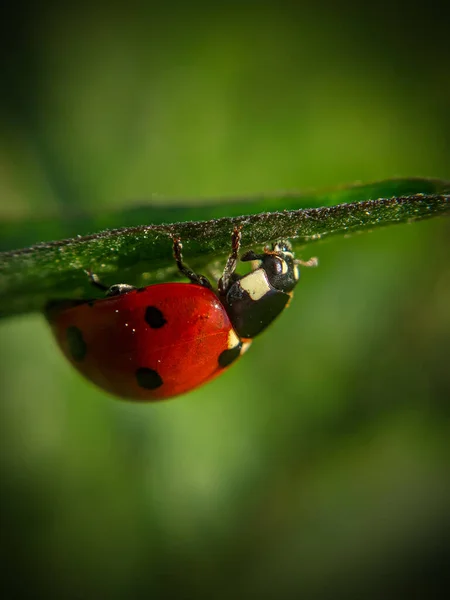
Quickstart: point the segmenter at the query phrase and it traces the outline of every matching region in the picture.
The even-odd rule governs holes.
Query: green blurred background
[[[450,563],[449,395],[450,271],[449,221],[439,219],[311,246],[306,253],[319,255],[320,269],[305,272],[289,310],[224,377],[185,397],[156,405],[134,405],[112,400],[80,378],[60,356],[43,319],[38,314],[1,321],[0,330],[2,564],[5,570],[6,597],[89,598],[434,598],[445,583]],[[75,207],[98,211],[144,199],[202,198],[317,187],[396,176],[432,176],[450,179],[450,96],[448,15],[444,6],[409,4],[407,12],[400,6],[262,2],[130,4],[18,4],[2,17],[2,90],[0,106],[0,218],[62,214]]]

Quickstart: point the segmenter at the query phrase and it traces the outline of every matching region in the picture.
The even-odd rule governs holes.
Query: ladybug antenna
[[[309,260],[305,261],[298,259],[294,259],[294,264],[299,265],[305,267],[316,267],[319,265],[319,261],[317,257],[311,257]]]
[[[186,265],[183,261],[182,248],[183,248],[180,237],[173,237],[173,255],[175,259],[179,272],[189,279],[193,283],[211,289],[211,284],[208,279],[204,276],[196,273]]]

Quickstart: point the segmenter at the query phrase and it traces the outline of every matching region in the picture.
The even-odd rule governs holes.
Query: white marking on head
[[[254,301],[258,301],[260,299],[270,291],[271,287],[267,278],[266,272],[262,268],[256,270],[245,276],[239,281],[240,287],[249,294],[250,298]]]
[[[240,339],[239,338],[235,332],[234,329],[231,329],[228,335],[228,349],[236,348],[240,343]]]
[[[281,263],[282,269],[282,273],[283,275],[287,273],[288,271],[288,266],[286,262],[283,258],[279,257],[277,257],[278,259]]]
[[[294,278],[297,282],[299,280],[300,274],[299,269],[297,264],[294,264],[294,268],[293,272],[294,274]]]

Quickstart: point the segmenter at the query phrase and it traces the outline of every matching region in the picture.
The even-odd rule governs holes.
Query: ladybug
[[[125,284],[118,284],[106,288],[93,273],[88,273],[92,283],[107,293],[102,299],[50,303],[45,312],[58,344],[69,361],[88,379],[107,392],[125,399],[144,401],[166,399],[189,391],[211,380],[227,369],[249,347],[252,339],[263,331],[288,305],[299,278],[299,265],[312,266],[318,263],[315,258],[305,263],[295,259],[291,246],[287,241],[279,241],[259,254],[249,251],[241,257],[241,261],[251,261],[253,269],[243,277],[236,273],[241,234],[237,227],[232,236],[232,249],[215,292],[207,278],[192,271],[183,262],[181,241],[176,237],[173,241],[173,253],[178,269],[191,283],[164,283],[138,288]]]

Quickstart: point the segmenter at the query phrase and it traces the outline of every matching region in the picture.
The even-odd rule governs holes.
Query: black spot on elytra
[[[219,355],[218,362],[220,367],[225,368],[231,364],[240,356],[242,347],[242,341],[236,347],[229,349],[225,350]]]
[[[143,367],[136,370],[136,379],[139,386],[145,389],[154,390],[158,388],[163,385],[163,381],[161,377],[158,372],[152,369]]]
[[[81,331],[78,327],[74,326],[70,326],[66,331],[66,337],[68,345],[69,351],[73,359],[78,362],[83,360],[86,357],[87,347],[85,342]]]
[[[150,327],[154,329],[158,329],[164,326],[167,322],[163,314],[157,307],[153,306],[147,306],[145,314],[145,320]]]

